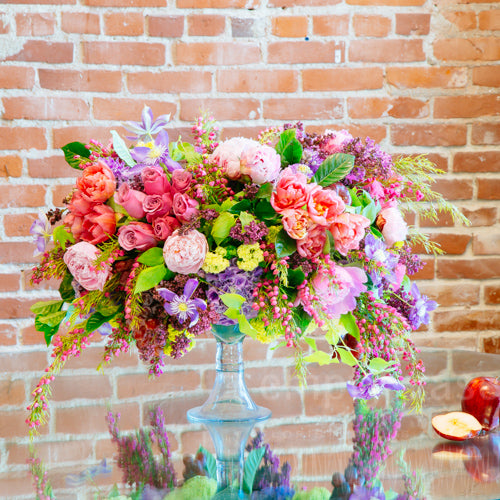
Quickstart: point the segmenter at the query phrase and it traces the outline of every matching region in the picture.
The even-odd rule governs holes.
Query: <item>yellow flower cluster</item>
[[[268,228],[268,234],[266,238],[267,243],[272,244],[274,244],[277,236],[280,231],[282,226],[281,226],[275,225],[277,226],[272,226]]]
[[[177,340],[177,338],[184,334],[189,340],[190,338],[190,343],[187,349],[187,353],[188,352],[195,347],[196,341],[192,339],[195,337],[186,330],[180,331],[176,329],[171,325],[168,325],[167,330],[168,335],[166,344],[163,350],[166,355],[170,355],[172,351],[171,344]]]
[[[245,271],[252,271],[264,260],[264,256],[259,244],[260,243],[250,244],[242,245],[237,248],[237,254],[239,259],[236,265],[241,269]]]
[[[202,268],[205,272],[213,274],[217,274],[222,272],[230,265],[230,261],[225,258],[226,254],[226,250],[221,247],[217,247],[215,252],[208,252],[205,258]]]

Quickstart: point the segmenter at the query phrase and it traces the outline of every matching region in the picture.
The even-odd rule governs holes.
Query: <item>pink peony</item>
[[[132,222],[119,228],[118,233],[118,243],[125,251],[136,250],[144,251],[157,245],[157,240],[155,237],[153,229],[149,224],[141,222]]]
[[[96,203],[91,202],[83,196],[80,191],[76,190],[73,194],[70,202],[68,206],[69,212],[77,216],[83,216],[90,212],[92,207]]]
[[[282,223],[285,230],[290,237],[297,240],[300,240],[306,237],[308,231],[313,225],[313,223],[309,216],[307,212],[303,210],[289,210],[285,212],[284,211],[283,216]]]
[[[291,169],[287,168],[283,172],[278,181],[271,195],[270,203],[278,213],[282,213],[287,210],[298,210],[308,203],[311,189],[313,185],[307,185],[307,177],[301,173],[293,173]]]
[[[171,180],[173,192],[177,192],[184,193],[190,188],[192,180],[192,174],[189,172],[181,169],[177,169],[173,171]]]
[[[255,141],[247,138],[234,137],[219,144],[210,157],[210,161],[220,167],[230,179],[238,179],[241,175],[241,157],[244,149],[255,146],[255,144],[260,144]]]
[[[349,250],[358,249],[360,241],[365,235],[365,230],[370,224],[370,220],[362,215],[356,214],[352,214],[345,212],[336,218],[332,223],[329,228],[334,238],[335,243],[335,247],[342,255],[346,255]]]
[[[307,207],[309,215],[313,222],[323,226],[327,226],[332,223],[334,218],[341,214],[345,209],[345,204],[336,191],[329,189],[324,189],[320,186],[317,186],[311,190]]]
[[[171,193],[165,193],[162,195],[148,195],[144,198],[143,203],[143,208],[146,214],[147,221],[151,223],[156,217],[160,217],[170,213],[172,208],[172,197]]]
[[[127,183],[120,184],[118,191],[114,195],[114,199],[117,204],[121,205],[130,216],[138,219],[144,217],[145,213],[143,206],[143,202],[146,196],[146,194],[140,191],[131,189]]]
[[[163,241],[167,239],[173,232],[181,226],[180,222],[174,217],[164,215],[155,219],[152,225],[154,233],[156,238]]]
[[[343,151],[345,144],[353,139],[352,135],[348,131],[344,130],[338,131],[329,130],[325,130],[325,134],[332,134],[326,138],[324,142],[321,146],[321,149],[329,155],[335,154]]]
[[[321,305],[326,307],[326,312],[331,315],[336,317],[356,309],[356,297],[367,290],[364,284],[368,279],[364,271],[356,267],[347,267],[335,266],[335,274],[333,278],[334,284],[332,284],[329,278],[322,274],[316,274],[311,281],[311,283],[317,296],[319,297]]]
[[[309,230],[304,238],[300,240],[297,240],[297,252],[303,257],[307,259],[315,258],[322,254],[325,246],[327,235],[324,227],[319,226],[315,226]]]
[[[76,185],[83,198],[89,201],[98,203],[107,201],[112,196],[116,189],[116,181],[113,173],[103,161],[99,161],[85,168],[81,178],[77,179]]]
[[[383,208],[379,213],[376,220],[376,224],[381,231],[384,237],[384,239],[388,247],[390,247],[396,242],[405,240],[408,232],[408,227],[399,210],[395,207],[390,207],[386,208]]]
[[[382,184],[377,180],[373,180],[368,184],[367,188],[370,195],[375,201],[383,201],[385,197],[385,192]]]
[[[181,193],[175,193],[173,200],[173,210],[178,220],[184,223],[188,222],[197,216],[199,203],[195,200]]]
[[[205,236],[196,230],[192,230],[181,235],[177,229],[172,235],[168,237],[164,245],[163,254],[166,266],[172,271],[177,273],[184,274],[196,273],[200,269],[204,262],[208,249],[208,244]]]
[[[274,181],[278,176],[281,170],[281,158],[276,152],[274,148],[256,142],[255,144],[244,149],[241,155],[241,173],[250,177],[255,184],[262,184]]]
[[[163,194],[171,191],[171,186],[166,175],[161,167],[148,166],[144,168],[141,172],[141,176],[144,184],[144,190],[147,195],[163,195]]]
[[[80,242],[71,246],[65,253],[63,259],[73,277],[81,286],[87,290],[103,290],[105,284],[112,272],[107,264],[101,264],[98,269],[94,263],[101,253],[99,249],[91,243],[85,242]]]
[[[83,240],[95,245],[108,239],[115,232],[116,226],[115,212],[108,205],[100,204],[90,204],[87,214],[69,213],[64,219],[64,224],[69,227],[76,241]]]

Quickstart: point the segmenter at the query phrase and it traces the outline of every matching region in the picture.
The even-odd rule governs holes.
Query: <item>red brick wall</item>
[[[156,114],[172,113],[172,137],[186,132],[201,108],[211,110],[224,127],[226,135],[252,135],[265,126],[287,120],[302,120],[310,129],[347,128],[354,134],[373,137],[392,153],[428,153],[447,174],[436,186],[471,219],[471,227],[455,226],[446,215],[436,224],[418,220],[442,245],[447,255],[436,259],[426,258],[427,266],[419,275],[422,290],[442,305],[434,314],[431,327],[417,335],[420,344],[500,351],[500,338],[499,123],[500,101],[497,90],[500,80],[500,11],[497,3],[478,0],[97,0],[3,0],[0,10],[0,370],[3,374],[0,389],[0,468],[23,463],[13,450],[26,444],[23,410],[29,399],[29,392],[48,359],[41,335],[35,332],[29,308],[33,302],[56,294],[49,286],[33,289],[28,282],[33,249],[28,227],[40,208],[60,206],[73,181],[73,171],[66,167],[58,148],[71,140],[109,139],[109,128],[120,130],[121,120],[137,119],[144,104],[150,105]],[[93,369],[100,357],[97,346],[56,384],[54,412],[45,440],[62,440],[67,432],[83,432],[74,426],[75,406],[85,408],[85,432],[105,432],[101,415],[107,399],[125,408],[129,425],[142,421],[145,405],[139,394],[151,391],[135,358],[124,358],[117,368],[97,378]],[[176,404],[171,407],[170,421],[198,400],[209,382],[204,370],[213,360],[213,344],[203,344],[183,362],[171,364],[161,384]],[[285,364],[273,368],[273,376],[250,385],[264,387],[256,399],[274,406],[281,423],[289,423],[297,413],[314,420],[315,401],[295,389],[288,390],[287,405],[276,404],[272,396],[273,387],[293,383]],[[257,372],[268,365],[265,349],[249,344],[251,368]],[[91,459],[100,455],[83,433],[82,447]],[[175,440],[178,453],[189,451],[179,430]],[[27,488],[25,479],[12,480],[12,487]],[[335,401],[324,412],[335,415]],[[325,385],[325,396],[336,386]]]

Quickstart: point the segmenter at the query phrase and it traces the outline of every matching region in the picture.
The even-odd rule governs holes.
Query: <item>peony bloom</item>
[[[302,210],[287,210],[283,215],[282,223],[285,230],[290,237],[296,240],[300,240],[305,238],[309,229],[314,225],[311,219],[306,211]]]
[[[303,174],[298,172],[294,173],[289,167],[283,171],[271,195],[270,203],[278,213],[282,213],[287,210],[298,210],[308,203],[311,189],[315,186],[307,184],[307,177]]]
[[[179,221],[183,223],[187,223],[197,216],[199,203],[195,200],[181,193],[175,193],[173,200],[173,211]]]
[[[272,147],[257,143],[244,149],[241,155],[241,173],[250,177],[255,184],[262,184],[274,181],[278,176],[281,170],[281,158]]]
[[[235,137],[223,142],[215,149],[210,158],[211,163],[218,165],[220,169],[224,171],[229,178],[234,179],[241,177],[241,156],[246,148],[254,147],[256,144],[261,145],[253,140],[245,138]]]
[[[69,248],[65,253],[63,259],[73,277],[81,286],[87,290],[103,290],[105,284],[111,273],[109,266],[103,263],[97,269],[95,262],[101,253],[99,249],[91,243],[85,242],[79,242]]]
[[[304,238],[300,240],[297,240],[297,252],[303,257],[307,259],[311,259],[317,257],[322,254],[324,249],[327,237],[326,231],[324,227],[318,226],[314,226],[309,230]]]
[[[165,193],[170,193],[171,189],[171,186],[166,175],[161,167],[149,166],[143,168],[141,172],[141,176],[144,186],[144,190],[147,195],[162,195]]]
[[[325,134],[330,134],[325,141],[321,146],[321,149],[326,153],[330,155],[341,152],[347,142],[350,142],[353,138],[351,134],[347,130],[335,131],[329,130],[325,130]]]
[[[152,228],[149,224],[141,222],[132,222],[119,228],[118,233],[118,243],[125,251],[136,250],[144,251],[157,245],[157,241]]]
[[[97,203],[106,201],[112,196],[116,189],[116,180],[114,175],[110,168],[101,160],[85,168],[81,177],[76,181],[76,185],[82,196],[86,201]]]
[[[79,214],[71,213],[67,214],[63,221],[66,226],[68,226],[76,241],[83,240],[95,245],[108,239],[115,232],[116,226],[115,212],[109,206],[102,204],[90,204],[87,214]]]
[[[345,204],[340,196],[334,190],[328,189],[324,189],[320,186],[317,186],[311,190],[307,208],[310,217],[314,223],[324,226],[330,225],[336,217],[345,211]]]
[[[346,212],[335,218],[329,228],[334,238],[336,250],[340,252],[342,255],[346,255],[349,250],[358,249],[360,242],[365,235],[365,230],[370,224],[370,220],[362,215],[348,213]]]
[[[381,210],[378,215],[376,221],[377,226],[381,231],[384,237],[384,239],[388,247],[390,247],[396,242],[405,240],[408,232],[408,227],[399,210],[395,207],[389,207]]]
[[[166,265],[171,271],[182,274],[196,273],[202,266],[208,251],[208,244],[205,236],[196,230],[192,230],[184,234],[179,233],[177,229],[172,235],[168,237],[165,243],[163,251],[164,260]]]
[[[117,204],[121,205],[130,216],[138,219],[144,217],[145,213],[143,206],[143,202],[146,196],[143,192],[137,190],[131,189],[127,183],[120,184],[118,191],[114,195],[114,199]]]

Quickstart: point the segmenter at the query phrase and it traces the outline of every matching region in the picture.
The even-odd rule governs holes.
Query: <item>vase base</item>
[[[223,490],[216,493],[210,500],[246,500],[250,499],[250,496],[242,492],[227,488]]]
[[[239,424],[252,422],[252,424],[266,420],[271,417],[271,410],[266,408],[257,406],[254,408],[243,408],[239,405],[233,405],[229,404],[225,406],[219,404],[216,409],[205,406],[196,407],[188,410],[187,415],[188,421],[192,423],[200,423],[204,424],[211,423]]]

